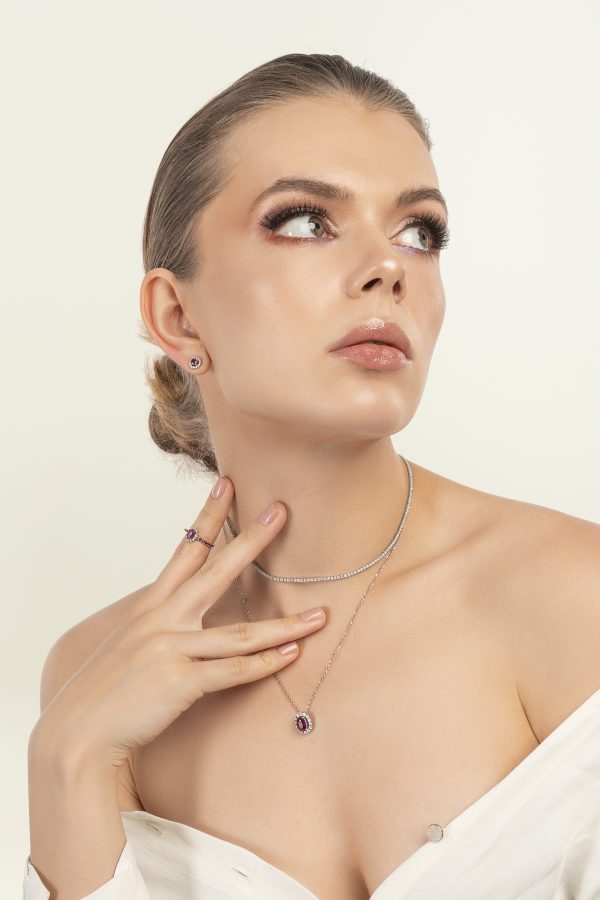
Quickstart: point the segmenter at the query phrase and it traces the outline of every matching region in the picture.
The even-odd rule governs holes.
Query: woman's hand
[[[277,503],[278,516],[267,525],[257,519],[219,552],[184,537],[160,575],[46,707],[36,726],[45,735],[52,734],[62,747],[71,746],[101,762],[120,766],[132,750],[150,742],[204,694],[260,679],[284,668],[298,656],[298,646],[284,656],[277,647],[317,631],[326,621],[325,613],[318,620],[304,621],[301,614],[251,623],[246,621],[203,629],[203,616],[279,532],[288,516],[284,504]],[[232,481],[226,479],[226,490],[219,499],[209,496],[193,527],[209,542],[214,543],[229,512],[234,493]]]

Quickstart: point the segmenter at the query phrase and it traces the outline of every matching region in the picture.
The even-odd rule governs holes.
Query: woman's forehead
[[[316,159],[332,150],[378,150],[378,155],[389,153],[430,156],[427,148],[411,123],[395,110],[371,110],[360,104],[339,99],[297,98],[256,112],[233,128],[229,140],[230,148],[241,160],[256,161],[279,157],[282,152],[295,161],[300,153],[310,153],[309,159]]]
[[[437,186],[437,177],[431,156],[419,135],[398,112],[386,112],[387,121],[374,122],[360,110],[348,108],[348,104],[304,100],[291,102],[278,108],[262,111],[235,131],[230,142],[230,176],[226,190],[235,194],[249,206],[274,183],[289,177],[313,178],[348,188],[358,201],[362,195],[394,193],[415,184]]]

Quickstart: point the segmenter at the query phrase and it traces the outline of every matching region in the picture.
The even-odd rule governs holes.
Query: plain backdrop
[[[2,535],[2,738],[1,897],[19,896],[29,846],[26,744],[39,713],[39,678],[51,644],[77,621],[155,578],[205,499],[212,482],[184,475],[151,441],[146,424],[150,401],[143,377],[143,358],[151,349],[137,337],[143,215],[158,162],[175,132],[207,100],[252,67],[287,52],[337,53],[394,81],[430,122],[434,163],[449,206],[451,239],[440,260],[448,307],[420,408],[406,429],[394,436],[395,448],[417,463],[473,487],[600,522],[600,423],[598,414],[600,299],[598,280],[600,119],[597,102],[599,7],[595,2],[464,2],[324,4],[157,2],[3,3],[1,12],[2,154]]]

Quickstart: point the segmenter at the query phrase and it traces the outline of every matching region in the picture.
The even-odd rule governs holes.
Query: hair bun
[[[148,423],[151,438],[158,447],[165,452],[182,456],[203,470],[218,474],[219,470],[210,434],[205,410],[197,380],[192,374],[188,374],[180,365],[166,354],[146,361],[145,366],[146,381],[152,392],[153,403],[149,412]]]

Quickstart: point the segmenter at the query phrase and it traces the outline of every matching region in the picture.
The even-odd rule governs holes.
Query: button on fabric
[[[430,824],[426,830],[427,839],[433,842],[437,842],[441,840],[444,835],[444,831],[442,827],[438,824]]]

